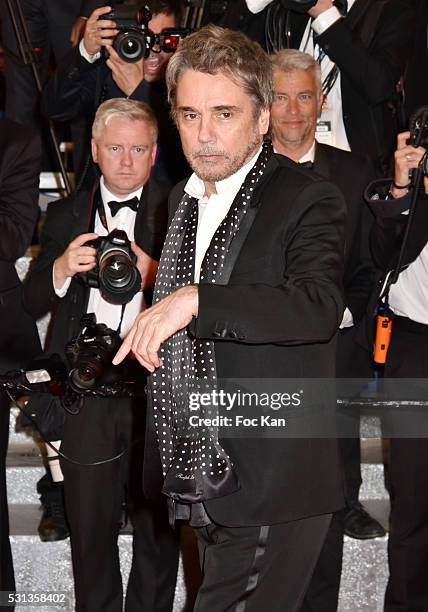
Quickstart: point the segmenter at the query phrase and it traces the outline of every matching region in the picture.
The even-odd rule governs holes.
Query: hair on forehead
[[[92,136],[95,141],[99,140],[103,130],[113,119],[118,118],[125,119],[130,121],[146,123],[152,132],[153,142],[156,143],[158,135],[158,127],[156,118],[149,106],[143,102],[121,98],[115,98],[104,102],[100,105],[96,113],[92,128]]]
[[[259,44],[247,38],[244,34],[210,24],[182,40],[177,50],[169,61],[166,73],[166,80],[168,91],[168,98],[173,116],[175,116],[177,82],[182,74],[188,70],[214,75],[223,74],[228,77],[239,86],[251,97],[254,107],[258,114],[262,108],[270,109],[273,99],[272,68],[268,57]]]
[[[272,64],[273,73],[280,72],[289,73],[299,71],[307,71],[313,75],[318,96],[320,95],[322,90],[321,75],[321,69],[319,63],[309,54],[293,49],[283,49],[271,55],[270,60]]]

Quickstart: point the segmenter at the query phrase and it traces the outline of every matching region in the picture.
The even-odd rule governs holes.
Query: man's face
[[[255,117],[253,101],[241,86],[236,85],[229,77],[221,73],[213,75],[187,69],[178,79],[176,94],[176,119],[184,153],[192,169],[205,183],[207,194],[215,187],[213,183],[231,176],[254,155],[261,144],[269,123],[269,110],[263,110]]]
[[[123,197],[143,186],[148,180],[155,158],[156,150],[151,129],[147,123],[142,121],[133,121],[123,118],[113,117],[104,128],[97,142],[92,139],[92,154],[94,161],[98,164],[104,179],[106,187],[116,196]]]
[[[158,81],[164,78],[167,65],[172,55],[171,53],[162,52],[156,53],[152,49],[148,58],[144,60],[144,80],[148,82]],[[148,26],[155,34],[160,34],[164,28],[173,28],[177,27],[174,15],[169,15],[162,13],[160,13],[153,16],[153,18],[149,21]]]
[[[274,69],[274,86],[275,96],[271,111],[272,119],[273,141],[275,148],[281,152],[281,146],[287,148],[311,146],[314,139],[317,119],[321,106],[321,98],[317,94],[315,79],[312,73],[307,70],[299,70],[285,73]]]

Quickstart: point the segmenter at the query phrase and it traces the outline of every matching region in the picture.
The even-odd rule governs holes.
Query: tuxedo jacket
[[[0,119],[0,301],[0,365],[2,370],[25,366],[26,362],[41,350],[35,322],[31,319],[22,306],[21,285],[14,265],[16,260],[24,254],[31,241],[35,224],[39,214],[38,201],[38,189],[41,152],[39,136],[32,130],[5,119]]]
[[[80,318],[86,311],[90,291],[77,277],[73,277],[69,288],[64,298],[58,298],[53,288],[53,263],[66,249],[70,242],[80,234],[93,231],[93,227],[91,223],[93,202],[96,191],[95,187],[91,193],[79,192],[69,197],[50,204],[40,239],[40,252],[31,267],[24,284],[24,302],[27,309],[36,319],[51,311],[53,323],[49,347],[50,351],[63,354],[66,343],[77,334],[80,328]],[[159,258],[165,234],[167,215],[167,193],[164,186],[151,179],[144,187],[141,202],[137,212],[134,231],[136,243],[144,249],[146,253],[155,259]]]
[[[346,18],[338,20],[321,35],[316,37],[316,41],[329,57],[340,68],[343,117],[347,136],[352,151],[364,155],[369,155],[383,172],[389,164],[394,148],[397,131],[397,117],[390,103],[396,96],[396,84],[404,73],[411,49],[413,37],[416,27],[416,9],[414,0],[356,0]],[[223,19],[224,25],[240,30],[261,43],[265,49],[269,49],[265,34],[266,17],[269,7],[254,16],[246,7],[245,0],[230,0],[228,13]],[[309,18],[308,14],[288,11],[290,39],[288,44],[292,48],[299,49]],[[287,47],[287,41],[284,33],[282,47]],[[285,21],[277,26],[285,28]]]
[[[199,284],[199,313],[189,330],[197,338],[213,340],[218,379],[243,378],[259,379],[262,388],[265,378],[284,378],[335,377],[335,335],[343,313],[342,279],[345,206],[342,196],[336,187],[283,156],[272,155],[251,198],[250,208],[255,210],[255,218],[234,263],[228,283],[224,285]],[[330,512],[342,506],[341,478],[336,439],[223,438],[220,442],[234,463],[241,486],[238,492],[204,503],[213,522],[227,526],[267,525]],[[156,487],[156,462],[153,432],[148,432],[145,460],[145,490],[150,494]],[[171,192],[169,205],[171,219],[183,195],[183,182]],[[149,428],[154,422],[148,418]]]

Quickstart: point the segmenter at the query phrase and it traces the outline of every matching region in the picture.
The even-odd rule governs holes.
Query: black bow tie
[[[137,211],[139,203],[139,199],[135,196],[134,198],[124,201],[108,201],[108,205],[111,211],[111,215],[114,217],[119,210],[124,207],[130,207],[133,211]]]
[[[313,162],[309,161],[306,161],[298,164],[305,168],[312,169],[313,167]]]
[[[334,0],[334,2],[333,3],[343,16],[345,16],[347,13],[348,8],[348,4],[347,0]]]

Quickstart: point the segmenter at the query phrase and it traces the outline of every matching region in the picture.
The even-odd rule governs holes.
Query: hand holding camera
[[[55,288],[59,289],[63,286],[67,279],[75,276],[76,274],[88,272],[94,268],[96,264],[96,249],[85,244],[98,238],[98,235],[94,233],[86,233],[78,236],[71,242],[64,253],[54,261],[54,280]]]
[[[420,107],[410,119],[410,131],[399,134],[397,140],[397,149],[394,155],[395,166],[394,175],[394,180],[390,192],[394,198],[404,197],[414,182],[414,173],[416,169],[420,168],[418,176],[423,176],[424,190],[428,195],[428,107]]]
[[[86,26],[83,41],[84,46],[89,55],[94,55],[100,52],[103,46],[112,46],[114,37],[118,34],[115,21],[108,18],[104,19],[102,15],[109,15],[112,9],[110,6],[104,6],[93,11],[86,23]]]

